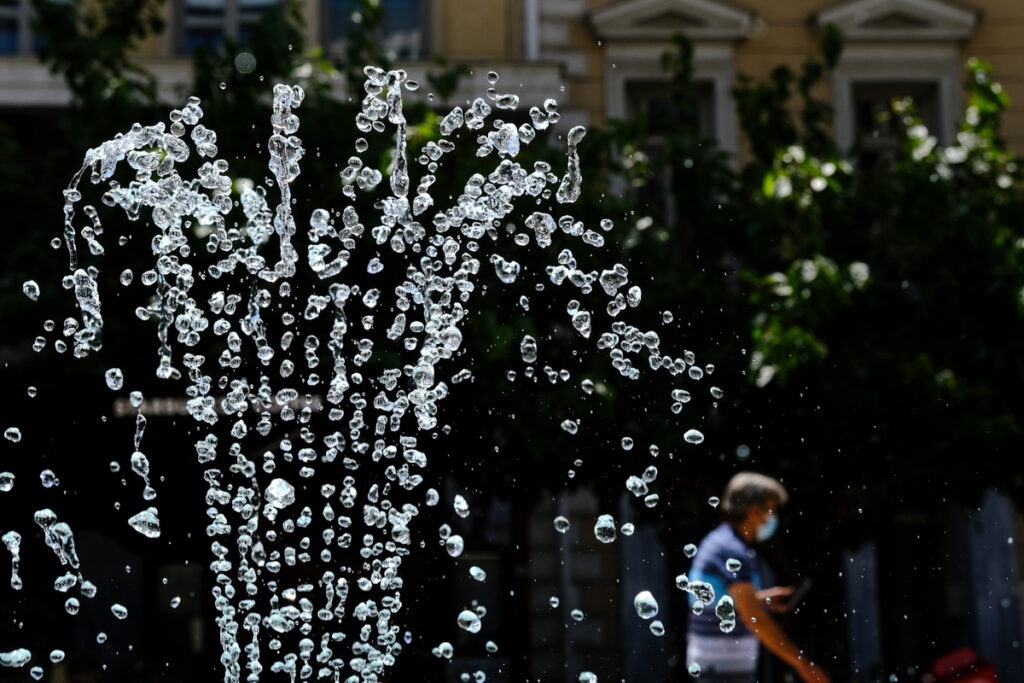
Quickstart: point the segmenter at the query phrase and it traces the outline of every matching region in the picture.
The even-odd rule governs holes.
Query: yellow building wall
[[[505,59],[521,53],[521,40],[515,40],[519,32],[512,24],[513,10],[521,7],[517,0],[437,0],[439,19],[439,29],[434,41],[434,51],[449,60]]]
[[[147,57],[166,57],[172,55],[172,44],[175,31],[174,16],[177,3],[175,0],[168,0],[159,4],[159,13],[164,22],[164,30],[158,34],[148,36],[138,44],[138,53]]]
[[[523,0],[432,0],[430,29],[432,52],[451,61],[488,61],[497,62],[523,59]],[[761,20],[751,38],[735,43],[735,63],[737,74],[747,74],[758,80],[765,80],[774,66],[785,63],[797,72],[805,58],[818,55],[819,34],[811,19],[814,13],[833,4],[832,0],[746,0],[739,5],[754,11]],[[974,55],[991,63],[995,74],[1013,101],[1003,120],[1003,134],[1013,150],[1024,155],[1024,0],[976,0],[972,3],[982,14],[971,40],[959,46],[962,62]],[[565,75],[569,106],[586,112],[592,124],[604,123],[606,55],[586,16],[581,16],[569,26],[570,49],[585,55],[586,73]],[[167,30],[140,43],[139,53],[152,58],[173,58],[177,0],[168,0],[160,5]],[[311,46],[320,42],[322,1],[301,0],[306,21],[305,34]],[[826,81],[816,91],[817,96],[831,100],[830,84]],[[605,4],[610,0],[586,0],[587,11]],[[740,156],[745,159],[747,145],[740,137]]]
[[[1024,0],[975,0],[974,5],[982,10],[982,15],[972,39],[962,47],[961,54],[964,60],[974,55],[991,63],[995,79],[1001,83],[1011,100],[1010,108],[1003,117],[1003,134],[1011,149],[1024,156]]]
[[[734,4],[754,11],[761,21],[751,38],[735,43],[735,63],[737,75],[746,74],[759,81],[765,80],[776,65],[786,64],[797,73],[807,57],[819,57],[819,33],[812,20],[814,13],[835,4],[833,0],[746,0]],[[1011,99],[1011,107],[1003,117],[1003,133],[1010,147],[1019,154],[1024,154],[1024,0],[975,0],[970,6],[981,9],[981,16],[971,40],[960,46],[961,62],[975,55],[991,63],[995,77],[1004,87]],[[572,106],[585,110],[594,124],[603,123],[605,107],[603,75],[605,68],[604,50],[585,17],[581,17],[571,32],[573,47],[587,53],[587,75],[567,77]],[[816,96],[828,101],[832,100],[831,85],[826,78],[815,91]],[[607,4],[610,0],[587,0],[587,10]],[[746,158],[748,146],[741,136],[739,153],[742,160]]]

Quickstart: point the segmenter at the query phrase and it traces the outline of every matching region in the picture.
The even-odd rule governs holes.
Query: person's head
[[[753,472],[739,472],[728,482],[722,500],[722,509],[727,521],[734,524],[751,526],[755,531],[755,538],[762,541],[771,536],[778,524],[777,517],[778,508],[788,501],[788,493],[779,481],[771,477]]]

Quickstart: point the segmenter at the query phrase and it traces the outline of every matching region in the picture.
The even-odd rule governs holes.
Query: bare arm
[[[766,608],[763,600],[758,598],[758,594],[753,584],[748,582],[740,582],[729,587],[729,593],[733,600],[740,619],[764,646],[795,669],[804,681],[818,683],[829,683],[829,677],[811,662],[785,633]]]

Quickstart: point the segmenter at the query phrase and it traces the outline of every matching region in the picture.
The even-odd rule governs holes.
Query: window
[[[880,127],[875,114],[887,107],[893,97],[911,97],[925,124],[941,144],[951,141],[955,125],[955,116],[961,109],[961,88],[962,66],[958,43],[970,39],[978,20],[977,12],[965,6],[934,0],[846,0],[818,13],[813,17],[819,28],[832,23],[842,30],[847,46],[834,72],[833,90],[835,99],[834,118],[835,137],[842,150],[856,148],[876,157],[888,145],[891,151],[896,132],[893,121]]]
[[[662,74],[662,55],[673,49],[672,36],[680,32],[693,42],[693,71],[695,80],[699,85],[698,130],[702,136],[714,138],[720,149],[734,154],[737,150],[737,124],[735,108],[731,105],[731,92],[735,78],[734,54],[736,42],[746,39],[760,24],[756,14],[731,3],[708,0],[625,0],[621,2],[603,4],[590,12],[590,20],[604,47],[605,114],[610,118],[623,118],[638,112],[632,94],[645,95],[643,106],[655,111],[667,103],[667,93],[651,80],[653,74]]]
[[[674,116],[668,90],[667,75],[660,80],[652,79],[652,74],[662,74],[661,57],[672,46],[656,44],[652,45],[612,45],[607,47],[605,55],[605,113],[610,118],[627,118],[641,112],[647,114],[649,125],[657,126],[666,116]],[[694,75],[698,98],[695,123],[701,137],[714,138],[721,150],[735,153],[737,141],[737,125],[735,107],[731,106],[730,90],[734,82],[733,50],[731,46],[708,44],[697,44],[693,56]],[[656,136],[658,131],[653,127],[649,132]]]
[[[645,118],[649,135],[653,138],[657,139],[669,131],[678,130],[680,122],[686,117],[691,119],[683,122],[691,127],[700,138],[715,137],[716,133],[715,119],[716,113],[713,85],[711,81],[703,80],[695,83],[697,102],[693,112],[682,112],[672,99],[669,82],[662,80],[631,80],[626,83],[625,91],[628,115],[631,119],[641,115]]]
[[[939,82],[916,81],[870,82],[871,81],[855,82],[852,87],[853,120],[855,129],[854,145],[858,159],[861,163],[872,165],[892,157],[898,150],[902,129],[902,125],[898,118],[891,115],[893,100],[908,98],[911,100],[917,115],[925,126],[935,134],[941,132],[941,122],[939,108]]]
[[[0,0],[0,56],[29,55],[33,46],[30,28],[31,14],[29,0]]]
[[[186,54],[191,54],[201,48],[216,50],[226,36],[244,43],[250,38],[252,27],[258,22],[265,11],[276,4],[279,0],[184,0],[183,10],[182,33],[180,40],[181,51]]]
[[[424,55],[427,49],[425,26],[429,25],[428,4],[425,0],[381,0],[381,19],[378,38],[386,52],[394,59],[415,59]],[[331,53],[342,50],[348,36],[363,22],[359,12],[361,3],[357,0],[324,0],[324,44]]]
[[[664,135],[679,131],[682,125],[689,126],[699,139],[713,139],[717,136],[714,82],[707,80],[697,80],[694,84],[697,105],[690,111],[683,111],[672,99],[669,81],[637,79],[625,82],[626,116],[631,119],[643,117],[646,124],[647,137],[642,148],[643,153],[651,160],[653,172],[643,187],[638,189],[638,196],[653,216],[667,225],[673,226],[676,214],[676,199],[672,191],[672,174],[671,165],[667,163]]]

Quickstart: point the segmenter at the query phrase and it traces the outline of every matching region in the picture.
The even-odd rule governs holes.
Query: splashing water
[[[552,194],[559,205],[578,201],[583,181],[578,149],[587,131],[579,125],[567,132],[566,174],[557,177],[545,161],[528,168],[515,161],[523,147],[560,119],[554,99],[529,110],[531,124],[494,123],[494,130],[477,138],[476,157],[497,156],[492,172],[470,176],[450,206],[428,192],[441,159],[454,150],[456,133],[483,129],[492,109],[483,99],[453,109],[439,121],[441,140],[427,142],[412,156],[426,171],[414,180],[401,90],[415,89],[404,71],[366,67],[365,97],[354,124],[362,134],[393,134],[392,163],[386,174],[353,155],[341,172],[344,198],[375,197],[374,216],[360,215],[352,203],[339,212],[313,207],[303,236],[292,195],[306,150],[297,134],[303,89],[282,84],[274,86],[267,166],[274,179],[233,188],[228,161],[217,157],[216,133],[205,126],[198,97],[170,113],[170,124],[140,125],[90,150],[64,193],[64,240],[69,270],[61,285],[74,296],[80,317],[64,324],[76,358],[101,351],[104,327],[98,261],[105,253],[97,209],[85,203],[85,225],[76,225],[83,178],[102,187],[102,203],[152,227],[152,266],[136,280],[132,268],[121,271],[119,285],[146,287],[153,296],[135,311],[139,320],[156,322],[156,377],[185,384],[187,410],[199,431],[194,451],[208,489],[214,601],[225,683],[258,679],[268,669],[294,680],[377,681],[401,654],[402,563],[414,551],[419,507],[410,496],[423,483],[427,457],[417,434],[437,429],[439,408],[453,386],[473,376],[464,369],[445,379],[451,360],[463,347],[463,328],[485,272],[476,254],[486,236],[500,247],[493,227],[512,216],[520,199],[542,205]],[[646,355],[650,369],[696,380],[703,374],[690,351],[678,358],[662,353],[658,334],[618,319],[602,330],[594,310],[612,319],[641,303],[642,293],[623,264],[588,272],[567,247],[545,271],[551,283],[580,290],[564,309],[573,330],[611,358],[611,366],[629,380],[641,373],[632,358]],[[68,587],[91,599],[97,591],[82,575],[71,528],[47,508],[34,513],[45,542],[68,569]],[[535,210],[522,220],[539,249],[550,248],[557,233],[597,248],[605,238],[572,217]],[[129,402],[137,411],[131,468],[144,482],[143,500],[154,501],[149,458],[139,450],[146,425],[142,393],[133,391]],[[159,509],[150,505],[126,521],[146,539],[160,538]],[[625,486],[652,508],[659,496],[647,492],[658,471],[649,467],[642,477],[630,476]],[[513,283],[526,270],[495,252],[488,258],[500,283]],[[12,587],[21,588],[18,570],[21,536],[12,530],[2,537],[12,557]],[[459,612],[455,623],[467,633],[480,632],[484,607]],[[530,377],[540,355],[536,338],[524,335],[519,350]],[[382,270],[403,274],[392,300],[372,283]],[[598,542],[615,542],[616,521],[605,513],[593,527]],[[636,596],[635,607],[644,620],[657,615],[657,602],[646,590]],[[462,556],[466,542],[448,529],[441,539],[448,556]],[[32,658],[27,649],[0,654],[0,665],[21,667]],[[378,349],[368,333],[381,315],[391,349]],[[121,391],[125,374],[113,367],[104,374],[108,388]],[[519,96],[493,93],[497,109],[515,110]],[[301,535],[315,521],[324,525],[319,552],[310,552],[318,538]],[[468,501],[458,494],[452,508],[459,518],[472,514]],[[207,233],[203,259],[193,245],[196,227]],[[445,641],[433,649],[437,657],[451,659],[454,647]],[[673,410],[690,400],[689,391],[672,391]],[[709,604],[714,594],[692,584],[685,587]],[[195,177],[181,175],[184,163],[199,157]],[[607,301],[587,307],[596,282]],[[28,280],[23,293],[35,301],[40,286]],[[118,620],[132,617],[116,602],[109,607]],[[691,428],[684,440],[699,445],[704,435]],[[569,519],[557,517],[554,531],[568,532]],[[80,602],[70,596],[64,609],[77,614]],[[436,505],[440,496],[430,488],[425,504]],[[486,572],[473,566],[471,577],[484,582]],[[575,434],[578,422],[566,420],[561,428]],[[20,430],[6,430],[7,440],[20,441]],[[580,387],[591,394],[596,384],[585,378]],[[513,237],[523,247],[531,236],[524,232]],[[656,620],[650,630],[659,637],[665,628]],[[583,671],[580,681],[597,681],[593,673]],[[364,153],[369,144],[361,137],[355,148]],[[262,465],[246,455],[260,449]],[[116,179],[128,166],[128,183]],[[339,482],[335,462],[347,472]],[[554,383],[560,373],[544,367]]]
[[[15,531],[8,531],[0,538],[10,553],[12,558],[11,563],[11,575],[10,584],[12,589],[17,590],[21,590],[23,586],[22,578],[19,576],[20,562],[20,546],[22,539],[21,535]]]
[[[17,668],[22,667],[30,661],[32,656],[30,651],[24,648],[20,648],[7,652],[0,652],[0,666],[6,667]]]

